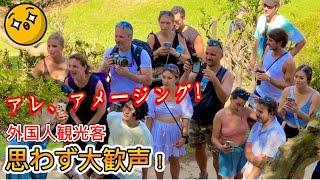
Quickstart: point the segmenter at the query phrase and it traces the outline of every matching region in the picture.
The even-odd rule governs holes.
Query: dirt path
[[[187,156],[181,159],[181,165],[180,178],[185,179],[193,179],[198,178],[199,169],[198,168],[195,160],[193,154],[189,153]],[[208,168],[209,178],[211,179],[215,179],[216,177],[215,171],[213,170],[212,163],[212,158],[210,157],[208,161]],[[57,171],[53,171],[49,173],[48,178],[49,179],[64,179],[67,177],[61,174],[60,175]],[[306,172],[304,178],[306,179],[310,179],[316,163],[313,163],[306,168]],[[169,164],[166,164],[164,179],[169,179],[171,178]],[[156,177],[153,168],[149,169],[148,177],[151,179],[155,179]],[[0,175],[0,179],[4,179],[5,178],[5,174],[2,170],[3,163],[4,162],[0,161],[0,168],[1,166]]]

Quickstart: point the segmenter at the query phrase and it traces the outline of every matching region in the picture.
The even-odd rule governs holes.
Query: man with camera
[[[180,80],[180,83],[184,84],[188,82],[194,83],[199,81],[201,85],[202,97],[201,101],[198,103],[194,101],[194,95],[192,90],[191,94],[194,111],[190,124],[189,132],[190,140],[190,146],[195,147],[195,155],[197,163],[200,169],[200,178],[208,178],[207,167],[207,157],[205,144],[207,144],[209,149],[213,155],[213,165],[218,175],[218,156],[217,152],[213,147],[211,142],[213,119],[216,113],[223,108],[231,93],[231,92],[235,76],[221,65],[221,60],[223,56],[223,49],[221,43],[217,40],[209,39],[207,43],[205,61],[207,63],[202,66],[199,71],[191,71],[195,69],[189,63],[185,63],[184,68],[185,71]]]
[[[267,42],[269,49],[265,53],[263,57],[263,61],[261,67],[256,68],[257,86],[255,90],[254,94],[260,97],[270,96],[278,102],[279,102],[281,96],[282,90],[286,87],[293,85],[294,74],[296,69],[295,64],[290,53],[285,50],[286,45],[288,41],[288,36],[284,30],[280,29],[273,29],[268,34],[268,38]]]
[[[133,28],[130,22],[122,21],[117,23],[115,29],[115,38],[116,46],[108,49],[104,54],[104,60],[102,65],[100,71],[109,74],[111,79],[110,86],[111,90],[111,94],[120,94],[125,93],[132,94],[134,88],[140,88],[144,84],[148,86],[152,83],[152,71],[151,60],[146,50],[142,49],[141,53],[139,55],[139,63],[136,59],[134,53],[138,46],[132,44],[133,34]],[[110,111],[115,111],[120,112],[122,109],[120,103],[112,103],[110,107]]]

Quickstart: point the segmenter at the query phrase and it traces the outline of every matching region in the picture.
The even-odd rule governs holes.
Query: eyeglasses
[[[217,46],[221,48],[222,49],[223,49],[222,45],[220,41],[215,39],[208,39],[207,44],[209,46]]]
[[[177,66],[174,64],[165,64],[164,66],[165,70],[168,70],[173,72],[179,75],[180,73],[178,66]]]
[[[268,6],[267,4],[263,4],[263,6],[269,8],[267,9],[272,9],[276,6]]]

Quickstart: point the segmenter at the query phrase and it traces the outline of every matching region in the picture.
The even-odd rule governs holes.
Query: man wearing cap
[[[294,44],[294,47],[290,50],[290,54],[294,57],[304,46],[306,42],[303,36],[299,30],[289,21],[281,15],[277,13],[279,9],[280,5],[279,0],[263,0],[264,12],[258,19],[257,26],[254,35],[256,39],[252,57],[252,63],[256,63],[258,58],[260,61],[265,51],[268,47],[266,42],[267,40],[267,33],[273,29],[278,28],[285,30],[288,35],[288,39]]]

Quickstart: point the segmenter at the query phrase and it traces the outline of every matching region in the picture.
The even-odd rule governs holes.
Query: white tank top
[[[288,60],[292,58],[291,54],[287,53],[278,59],[278,60],[272,56],[272,51],[268,50],[264,55],[262,67],[266,72],[267,68],[268,70],[266,73],[268,76],[275,80],[284,82],[285,81],[284,76],[284,74],[282,70],[284,63]],[[256,90],[261,97],[269,96],[276,100],[278,103],[279,101],[281,96],[282,90],[272,85],[270,82],[266,81],[261,81],[261,85],[257,86]],[[273,64],[272,66],[272,63],[276,60],[278,61]]]

